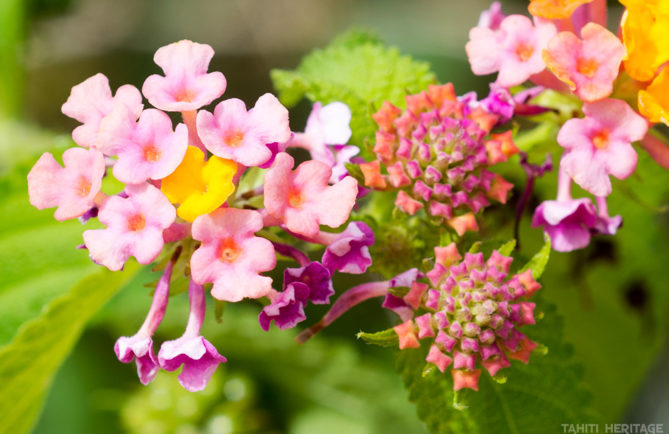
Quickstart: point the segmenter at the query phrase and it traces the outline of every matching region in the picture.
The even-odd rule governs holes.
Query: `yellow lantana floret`
[[[197,147],[189,146],[182,162],[172,174],[162,180],[161,190],[173,204],[179,204],[177,211],[178,216],[187,221],[192,222],[199,216],[210,213],[222,205],[235,190],[233,179],[238,167],[234,161],[218,157],[212,155],[206,162],[204,153]]]
[[[529,10],[532,15],[539,17],[550,19],[562,19],[569,18],[579,6],[592,2],[594,0],[530,0]]]
[[[625,70],[633,78],[640,81],[651,81],[656,74],[659,67],[669,60],[669,0],[620,0],[627,7],[621,23],[623,40],[627,53],[624,63]]]
[[[669,69],[665,68],[653,81],[648,88],[639,92],[638,97],[638,106],[640,113],[653,123],[662,122],[669,126]]]

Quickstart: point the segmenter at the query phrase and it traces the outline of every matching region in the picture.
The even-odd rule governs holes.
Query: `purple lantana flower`
[[[281,329],[287,329],[295,327],[298,323],[306,319],[304,312],[304,307],[309,298],[310,290],[306,284],[299,282],[293,282],[282,292],[277,292],[271,303],[263,308],[258,318],[260,324],[264,331],[268,331],[272,321]]]
[[[156,287],[151,307],[143,324],[137,333],[130,337],[120,337],[116,342],[114,348],[117,358],[124,363],[129,363],[134,359],[137,366],[138,377],[145,386],[154,379],[159,369],[159,364],[153,350],[153,346],[152,337],[163,318],[169,299],[169,295],[170,281],[174,264],[174,261],[170,261],[165,268],[164,272]]]
[[[328,304],[330,296],[334,294],[330,272],[321,263],[313,262],[305,266],[297,268],[287,268],[284,273],[283,292],[276,292],[269,295],[271,303],[264,307],[258,318],[262,328],[268,332],[272,321],[281,329],[292,328],[305,319],[304,306],[310,301],[316,304]]]
[[[175,340],[164,342],[159,352],[158,359],[161,367],[168,371],[173,371],[183,365],[183,369],[178,378],[179,383],[187,390],[192,392],[199,391],[205,388],[219,364],[226,361],[225,357],[221,356],[213,345],[204,338],[200,333],[206,309],[206,303],[203,287],[191,280],[189,287],[189,297],[191,309],[187,327],[183,335]]]
[[[375,240],[373,232],[369,226],[362,222],[357,221],[350,223],[344,231],[338,234],[333,234],[328,241],[322,260],[323,265],[332,273],[336,271],[351,274],[363,274],[372,263],[372,259],[369,250],[369,246],[373,245]]]

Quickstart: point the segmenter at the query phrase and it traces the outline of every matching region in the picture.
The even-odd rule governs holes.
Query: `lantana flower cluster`
[[[522,326],[535,323],[534,314],[535,304],[525,300],[540,288],[529,269],[507,278],[512,259],[494,250],[488,260],[484,262],[483,253],[466,253],[463,261],[454,242],[447,247],[435,247],[435,266],[426,274],[428,284],[415,279],[420,276],[416,269],[408,271],[393,284],[409,284],[409,291],[402,297],[388,293],[383,305],[395,311],[406,321],[394,328],[399,338],[399,348],[418,348],[423,340],[428,340],[431,346],[425,360],[443,372],[450,366],[455,390],[470,388],[477,390],[482,366],[492,376],[497,375],[500,370],[510,366],[509,359],[516,359],[528,364],[530,353],[538,346],[517,329]]]
[[[564,150],[559,163],[559,186],[556,200],[545,201],[537,209],[533,218],[534,227],[542,226],[551,237],[555,250],[568,251],[588,246],[592,234],[615,234],[622,222],[622,217],[609,217],[606,200],[612,189],[610,177],[626,179],[635,171],[638,157],[632,144],[638,141],[661,164],[667,167],[669,149],[648,132],[655,122],[667,122],[669,74],[663,66],[669,59],[669,45],[665,43],[669,20],[667,1],[620,1],[626,8],[621,20],[619,33],[607,30],[607,8],[605,0],[569,0],[563,1],[531,0],[529,7],[533,19],[520,15],[503,15],[498,1],[482,14],[478,25],[471,30],[466,49],[473,72],[479,75],[498,73],[492,88],[510,93],[511,88],[531,81],[539,92],[547,89],[576,96],[582,103],[583,117],[574,117],[563,123],[556,140]],[[595,203],[589,198],[572,198],[570,186],[573,182],[595,197]]]
[[[341,232],[321,232],[321,225],[336,229],[346,223],[358,195],[358,183],[345,172],[344,164],[356,154],[346,144],[350,137],[350,111],[343,103],[316,104],[304,133],[291,133],[288,111],[272,94],[263,94],[250,109],[237,98],[223,99],[211,110],[203,109],[224,94],[227,80],[221,72],[207,72],[214,52],[210,46],[185,40],[160,48],[153,58],[164,74],[147,77],[141,92],[132,85],[121,86],[113,95],[107,78],[100,73],[75,86],[61,111],[81,123],[72,133],[77,146],[64,151],[62,167],[50,152],[41,156],[28,175],[30,202],[39,209],[55,207],[56,220],[80,219],[84,224],[96,217],[102,227],[83,231],[83,241],[91,260],[113,271],[121,270],[131,256],[141,264],[151,264],[161,256],[168,258],[156,287],[148,316],[136,335],[119,338],[114,349],[119,360],[125,363],[135,360],[141,383],[150,383],[160,368],[171,372],[183,366],[178,381],[191,392],[204,388],[219,364],[227,360],[200,334],[206,309],[205,288],[216,299],[229,302],[260,298],[268,300],[258,319],[266,331],[272,321],[281,328],[292,327],[303,319],[306,303],[327,303],[334,292],[331,278],[335,272],[364,273],[371,263],[369,248],[375,237],[366,224],[353,221]],[[152,339],[168,305],[171,280],[176,269],[184,270],[189,280],[190,315],[183,336],[163,343],[156,355]],[[326,246],[322,261],[313,261],[294,245],[277,242],[270,232],[284,231],[296,243],[308,242]],[[277,267],[277,254],[297,261],[298,267],[285,269],[281,291],[275,289],[272,278],[263,274]],[[237,191],[248,169],[262,170],[262,182],[248,191]],[[288,147],[306,147],[314,158],[298,165],[286,151]],[[122,191],[103,192],[107,175],[124,184]],[[168,113],[181,113],[182,122],[174,125]],[[144,108],[143,95],[154,108]]]
[[[489,134],[501,116],[469,96],[461,100],[457,99],[452,84],[429,86],[428,90],[415,95],[406,95],[407,108],[403,111],[386,100],[373,117],[379,127],[376,133],[374,151],[378,159],[359,164],[364,176],[365,186],[378,190],[388,190],[397,191],[395,205],[405,213],[413,215],[422,209],[431,217],[446,223],[460,236],[469,230],[478,231],[475,215],[490,204],[489,199],[505,203],[512,185],[486,168],[506,160],[518,151],[511,137],[511,131],[495,134]]]

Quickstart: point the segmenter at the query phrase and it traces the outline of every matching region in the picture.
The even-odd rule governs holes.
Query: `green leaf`
[[[78,221],[59,222],[53,219],[53,210],[38,211],[29,204],[26,181],[27,167],[14,171],[0,180],[0,189],[3,193],[0,198],[0,262],[2,269],[0,276],[0,347],[9,341],[22,323],[38,316],[45,305],[53,299],[63,294],[79,280],[99,267],[90,261],[86,250],[77,249],[77,245],[82,243],[81,233],[83,229]]]
[[[402,350],[398,356],[397,367],[409,392],[409,399],[416,404],[418,415],[433,433],[469,433],[524,434],[557,432],[564,423],[596,423],[599,417],[589,409],[590,394],[582,385],[580,367],[573,362],[571,348],[562,341],[563,319],[557,313],[554,306],[537,303],[545,311],[545,318],[522,332],[535,341],[548,347],[548,353],[544,355],[534,351],[527,366],[515,360],[510,367],[500,372],[509,377],[503,385],[483,371],[479,383],[479,391],[464,389],[455,394],[451,377],[448,372],[443,374],[436,369],[423,375],[427,348]]]
[[[528,263],[524,265],[520,271],[522,272],[528,269],[532,269],[532,275],[535,280],[539,279],[542,275],[546,268],[551,252],[551,241],[549,236],[545,233],[544,238],[545,242],[543,247],[532,257]]]
[[[370,344],[389,347],[398,345],[398,336],[394,329],[391,328],[389,329],[374,333],[358,332],[356,336],[359,339],[361,339]]]
[[[28,432],[33,425],[42,405],[43,400],[55,373],[77,341],[88,320],[141,268],[136,263],[128,263],[123,272],[100,271],[84,279],[72,288],[69,293],[62,296],[50,303],[39,317],[24,324],[11,342],[0,350],[0,376],[3,380],[0,384],[0,419],[2,423],[1,432],[14,433]]]
[[[370,115],[380,108],[382,102],[387,100],[398,106],[404,106],[404,96],[408,93],[417,93],[436,81],[436,76],[431,72],[428,63],[415,61],[407,56],[402,56],[397,49],[383,46],[374,38],[359,32],[339,37],[324,49],[315,51],[307,55],[295,71],[275,70],[271,71],[271,77],[280,99],[286,106],[294,106],[304,95],[313,102],[319,101],[325,104],[335,101],[341,101],[347,104],[353,113],[351,128],[353,132],[351,143],[362,147],[366,138],[371,139],[377,127]]]
[[[506,256],[510,256],[516,246],[516,241],[517,240],[513,239],[505,243],[496,250],[502,255]]]

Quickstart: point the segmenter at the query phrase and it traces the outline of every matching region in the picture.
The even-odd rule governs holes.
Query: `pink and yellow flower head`
[[[620,64],[625,54],[625,48],[617,37],[605,28],[595,23],[588,23],[581,31],[581,40],[570,32],[561,32],[550,41],[544,53],[544,59],[549,69],[585,102],[592,102],[605,98],[610,95],[613,89],[613,84],[618,75]]]
[[[172,203],[179,204],[177,210],[178,216],[187,221],[192,222],[200,215],[208,214],[223,205],[234,190],[233,178],[237,170],[237,166],[233,161],[213,156],[206,161],[204,159],[204,153],[196,147],[188,146],[183,160],[173,173],[163,179],[161,186],[162,191]]]
[[[64,167],[61,167],[50,153],[44,153],[32,168],[28,175],[28,188],[31,204],[39,209],[57,207],[54,215],[55,219],[60,221],[80,217],[96,205],[96,197],[101,201],[105,198],[99,196],[103,176],[105,172],[105,163],[103,154],[94,149],[71,148],[65,151],[63,155]]]
[[[164,72],[165,76],[152,75],[147,78],[142,88],[142,92],[154,107],[167,111],[192,111],[209,104],[224,93],[226,86],[226,80],[223,74],[219,72],[207,73],[208,66],[214,55],[214,51],[209,45],[196,43],[187,40],[183,40],[160,48],[155,54],[154,61]]]
[[[291,133],[288,122],[288,111],[273,94],[265,94],[259,98],[254,107],[247,112],[244,102],[238,99],[229,99],[217,104],[213,114],[204,110],[199,112],[197,116],[197,127],[200,138],[208,150],[216,156],[233,160],[245,166],[258,166],[266,163],[273,155],[267,145],[274,143],[284,143],[290,139]]]
[[[272,289],[272,279],[258,273],[272,270],[276,264],[276,256],[271,241],[253,235],[263,228],[262,217],[258,211],[222,208],[210,214],[200,216],[193,224],[193,238],[203,243],[193,254],[190,263],[193,280],[200,284],[213,283],[212,295],[219,300],[234,302],[247,298],[258,298],[266,296]]]
[[[188,391],[202,390],[224,358],[201,334],[206,306],[204,284],[213,284],[211,295],[220,300],[235,302],[243,299],[267,297],[271,303],[264,311],[264,329],[272,319],[282,327],[296,323],[305,302],[328,303],[334,292],[331,279],[334,272],[362,273],[372,264],[369,248],[375,238],[370,228],[360,221],[339,233],[320,232],[320,224],[337,228],[346,222],[357,198],[357,182],[346,174],[344,163],[359,151],[357,147],[344,146],[351,135],[349,108],[342,103],[316,104],[305,133],[313,140],[315,154],[328,154],[328,162],[307,161],[293,171],[294,159],[284,152],[292,136],[287,109],[271,94],[262,95],[250,110],[238,99],[223,100],[212,113],[196,110],[220,97],[227,86],[223,74],[206,72],[214,51],[208,46],[184,40],[158,49],[154,59],[166,75],[153,75],[144,82],[143,93],[156,108],[143,109],[140,92],[130,85],[122,86],[113,97],[106,78],[101,73],[74,87],[62,111],[83,123],[72,135],[78,144],[90,149],[74,147],[63,154],[64,168],[48,152],[39,159],[28,175],[30,201],[39,209],[57,207],[55,217],[59,220],[80,217],[83,224],[96,216],[105,228],[86,230],[82,235],[91,260],[114,271],[122,269],[131,256],[144,265],[154,262],[162,252],[172,252],[171,258],[156,265],[165,269],[156,286],[153,302],[143,326],[134,336],[118,338],[115,349],[118,359],[125,363],[136,361],[140,382],[148,384],[160,369],[173,371],[183,367],[178,379]],[[168,305],[173,270],[184,270],[188,279],[191,311],[185,333],[178,339],[164,342],[156,357],[152,337]],[[305,241],[327,247],[323,257],[328,266],[312,261],[297,247],[267,240],[282,230],[301,244]],[[272,278],[261,274],[275,269],[277,251],[301,264],[285,274],[281,294],[272,288]],[[230,201],[248,166],[259,166],[259,182]],[[102,180],[108,174],[125,185],[124,190],[110,196],[101,192]],[[174,126],[165,111],[182,111],[183,122]],[[279,226],[256,236],[266,226]]]

